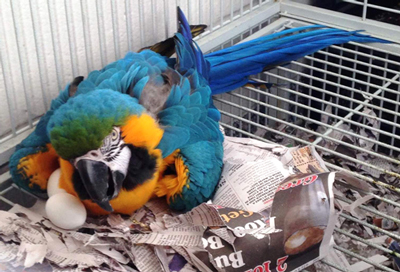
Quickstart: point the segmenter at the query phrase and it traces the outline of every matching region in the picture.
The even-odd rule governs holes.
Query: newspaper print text
[[[271,272],[270,267],[271,261],[266,261],[261,265],[256,266],[254,269],[251,269],[244,271],[246,272]],[[288,255],[285,256],[277,259],[276,270],[278,272],[285,272],[287,268],[287,264],[285,262],[288,257]]]
[[[221,218],[227,223],[232,219],[238,218],[239,216],[248,217],[252,215],[254,213],[250,211],[245,211],[241,210],[239,211],[232,211],[226,214],[220,214]]]
[[[317,175],[311,175],[313,176],[309,176],[299,179],[295,182],[291,182],[285,183],[279,186],[278,187],[276,191],[277,192],[285,190],[296,187],[300,185],[302,185],[304,186],[312,184],[318,177]]]

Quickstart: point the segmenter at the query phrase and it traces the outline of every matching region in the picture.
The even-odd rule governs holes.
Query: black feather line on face
[[[130,148],[131,152],[131,156],[128,168],[128,172],[123,184],[123,188],[129,191],[133,189],[137,186],[144,183],[149,180],[153,177],[156,170],[157,162],[157,158],[149,154],[147,149],[140,147],[136,147],[132,145],[125,145]]]

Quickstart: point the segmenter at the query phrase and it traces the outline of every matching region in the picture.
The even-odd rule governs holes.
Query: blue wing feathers
[[[190,138],[190,134],[189,129],[176,126],[165,127],[163,137],[158,147],[160,149],[163,151],[163,157],[167,156],[173,152],[177,149],[181,148],[183,146],[188,142]]]
[[[141,93],[143,90],[143,89],[147,83],[149,79],[149,76],[147,76],[142,78],[134,85],[133,92],[133,96],[140,99]]]
[[[181,27],[180,31],[185,38],[190,41],[191,39],[192,41],[192,37],[189,24],[184,14],[180,8],[177,9],[178,15],[178,24],[179,22]]]
[[[216,186],[219,180],[220,172],[222,165],[223,149],[221,144],[217,142],[201,141],[185,147],[180,150],[185,163],[189,169],[189,175],[190,179],[189,188],[185,186],[183,188],[182,194],[176,197],[172,203],[170,204],[172,208],[180,210],[189,210],[196,206],[200,203],[206,201],[212,197]]]
[[[122,92],[126,93],[124,92],[127,90],[132,83],[138,72],[140,68],[139,66],[132,65],[132,66],[124,76],[121,81],[121,86],[122,90],[126,90]]]
[[[165,109],[157,115],[160,120],[160,124],[167,125],[163,138],[158,147],[163,150],[163,156],[167,156],[177,149],[197,141],[208,140],[209,136],[209,128],[201,124],[205,121],[207,113],[207,109],[204,105],[204,101],[209,101],[211,90],[200,85],[201,81],[205,83],[206,81],[199,79],[203,76],[197,71],[204,66],[197,66],[200,54],[196,54],[191,45],[191,36],[184,32],[189,28],[181,25],[182,34],[177,34],[176,45],[176,50],[178,57],[176,68],[186,78],[182,78],[180,84],[172,87],[170,94],[165,104]],[[182,133],[182,135],[175,135],[172,133]],[[167,127],[173,124],[175,128]],[[203,126],[201,130],[199,126]]]

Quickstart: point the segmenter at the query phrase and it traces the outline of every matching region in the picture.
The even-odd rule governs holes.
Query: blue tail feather
[[[326,26],[320,25],[310,25],[312,26],[307,26],[290,29],[289,29],[275,33],[252,40],[245,42],[220,50],[207,54],[207,57],[210,57],[216,55],[234,52],[236,51],[240,51],[242,49],[248,48],[258,44],[263,44],[266,42],[274,39],[280,37],[297,32],[314,28],[321,28]]]
[[[211,67],[209,75],[209,84],[212,90],[212,94],[217,94],[231,91],[246,84],[250,75],[253,75],[280,65],[283,65],[334,44],[341,44],[349,42],[371,43],[373,42],[388,43],[388,41],[361,34],[360,31],[347,31],[336,29],[326,28],[320,25],[311,25],[313,26],[300,27],[279,32],[228,48],[205,55],[204,57]]]
[[[310,36],[310,32],[306,32],[304,33],[300,33],[289,36],[284,37],[280,37],[279,39],[267,40],[262,43],[254,44],[250,44],[250,47],[243,48],[243,47],[239,50],[229,51],[225,52],[225,50],[218,51],[211,55],[206,56],[208,61],[212,62],[213,65],[220,64],[229,61],[226,57],[227,53],[231,53],[235,52],[235,59],[240,59],[249,56],[249,48],[252,54],[257,54],[262,52],[266,52],[271,50],[275,50],[281,47],[287,47],[289,43],[298,42]],[[312,31],[313,35],[312,34],[311,38],[317,38],[321,35],[330,35],[339,32],[344,33],[348,33],[348,32],[336,29],[320,29]]]

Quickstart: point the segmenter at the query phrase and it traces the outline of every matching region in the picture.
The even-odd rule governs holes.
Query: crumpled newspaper
[[[74,231],[59,230],[46,221],[45,216],[34,213],[19,205],[14,206],[12,212],[0,211],[0,267],[7,271],[17,271],[18,267],[31,267],[37,263],[46,264],[49,271],[69,271],[86,269],[88,271],[140,271],[144,272],[157,271],[214,271],[218,269],[212,263],[209,252],[204,249],[204,234],[207,228],[211,232],[230,244],[237,238],[225,228],[215,228],[227,226],[213,205],[202,204],[188,213],[174,216],[162,201],[154,200],[130,216],[113,214],[90,220],[79,229]],[[256,235],[267,234],[269,229],[260,223],[264,227],[252,232]],[[35,218],[42,218],[41,222],[37,222]],[[251,233],[244,230],[242,235]],[[42,206],[41,200],[37,206]],[[240,235],[241,231],[235,231]]]
[[[391,153],[382,146],[377,146],[373,141],[384,142],[385,135],[380,135],[378,130],[383,130],[377,115],[373,109],[365,107],[360,110],[363,115],[354,114],[352,118],[353,123],[334,118],[335,112],[330,104],[325,106],[325,114],[321,113],[321,119],[314,122],[289,116],[285,119],[286,123],[276,122],[274,128],[277,132],[266,131],[258,135],[272,142],[278,143],[288,147],[293,147],[309,142],[324,148],[323,150],[317,148],[325,162],[341,167],[345,170],[337,173],[336,178],[339,182],[335,182],[335,194],[350,203],[335,199],[336,206],[345,214],[372,225],[399,236],[400,231],[400,164],[384,159],[380,155],[396,160],[400,160],[400,156],[395,152]],[[370,247],[366,251],[366,245],[339,233],[335,232],[334,237],[337,245],[368,258],[372,258],[378,263],[389,265],[392,257],[380,250]],[[383,233],[374,229],[339,216],[337,227],[357,236],[368,240],[384,237]],[[368,271],[372,269],[358,259],[350,257],[344,258],[331,257],[342,266],[350,270]],[[372,167],[336,156],[328,151],[334,151],[373,166]],[[326,264],[319,263],[314,266],[321,271],[329,271]],[[393,220],[372,212],[366,209],[375,210],[379,213],[391,216]],[[373,243],[387,247],[382,241],[378,239]],[[313,131],[321,135],[325,134],[330,138],[319,138]],[[335,126],[338,129],[331,129],[324,125]],[[361,176],[368,178],[370,182],[360,179]],[[363,124],[365,126],[359,126],[355,123]],[[371,152],[379,154],[375,157]],[[386,144],[391,145],[392,143],[386,141]],[[245,125],[240,128],[246,130]]]
[[[9,211],[0,211],[0,269],[7,271],[83,271],[178,271],[182,272],[197,271],[232,271],[244,263],[240,258],[240,250],[236,250],[237,240],[247,236],[258,241],[270,241],[270,235],[276,233],[282,237],[281,230],[275,230],[274,220],[269,218],[271,211],[271,205],[274,193],[280,183],[292,173],[319,173],[327,170],[321,159],[312,147],[290,148],[249,139],[239,139],[226,137],[225,146],[225,163],[235,166],[233,171],[225,170],[225,184],[221,183],[213,200],[219,205],[203,203],[187,213],[178,213],[171,211],[164,199],[154,199],[130,216],[114,214],[93,218],[89,217],[83,226],[75,230],[63,230],[53,225],[46,217],[43,201],[39,200],[29,209],[16,205]],[[221,244],[230,245],[233,251],[226,257],[212,254],[221,254],[214,250]],[[223,196],[218,190],[237,197],[237,201],[231,202],[227,209],[220,206],[232,200]],[[260,173],[248,175],[256,164]],[[286,265],[283,259],[277,263],[283,267]],[[228,257],[232,266],[226,267],[227,261]],[[248,180],[242,185],[244,178]],[[252,261],[257,263],[257,258]]]

